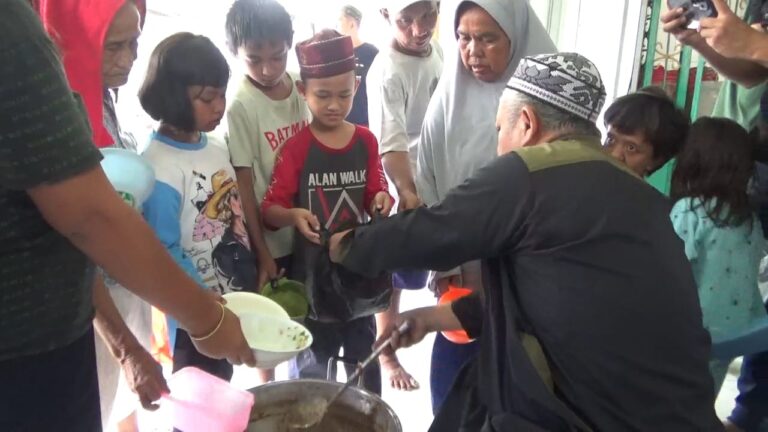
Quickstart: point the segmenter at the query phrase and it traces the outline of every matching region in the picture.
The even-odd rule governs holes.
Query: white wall
[[[638,0],[563,0],[558,43],[559,50],[577,52],[585,56],[595,63],[602,76],[607,94],[606,107],[616,98],[625,94],[632,88],[634,72],[637,68],[635,63],[637,50],[640,42],[642,2]]]
[[[601,72],[608,92],[607,104],[628,91],[632,82],[640,24],[641,0],[530,0],[533,9],[547,28],[561,51],[576,51],[590,58]],[[239,64],[226,52],[224,41],[224,23],[226,14],[233,0],[163,0],[150,3],[150,12],[143,35],[140,40],[139,55],[129,82],[123,89],[118,108],[124,128],[136,132],[141,143],[154,124],[143,112],[135,96],[143,78],[151,51],[162,39],[178,31],[188,31],[208,36],[228,57],[233,70],[233,77],[242,74]],[[379,13],[380,0],[279,0],[294,18],[295,41],[300,41],[312,36],[312,22],[316,29],[336,26],[341,5],[351,4],[363,11],[362,38],[380,46],[386,44],[391,36],[391,31]],[[454,61],[457,51],[453,28],[453,13],[459,0],[441,0],[440,39],[448,62]],[[295,57],[290,55],[289,70],[299,69]]]
[[[139,41],[139,54],[127,85],[120,89],[121,94],[117,107],[123,128],[136,134],[141,148],[155,123],[143,112],[136,95],[143,79],[151,52],[156,45],[165,38],[177,32],[186,31],[207,36],[217,45],[227,58],[232,69],[233,77],[241,76],[243,72],[241,65],[226,51],[224,26],[226,15],[234,0],[160,0],[149,2],[149,12],[143,33]],[[364,14],[361,36],[377,45],[384,43],[389,32],[385,21],[379,13],[378,0],[278,0],[293,17],[294,42],[305,40],[312,36],[312,23],[316,29],[336,27],[341,7],[346,4],[351,4],[359,8]],[[292,50],[287,68],[292,71],[298,71],[298,62]]]

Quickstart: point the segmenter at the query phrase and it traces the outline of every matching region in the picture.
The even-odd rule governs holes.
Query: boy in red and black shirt
[[[298,237],[294,254],[294,278],[310,284],[317,259],[321,252],[320,235],[321,227],[331,232],[348,223],[364,223],[374,213],[389,215],[393,201],[388,192],[375,138],[369,130],[346,122],[358,83],[355,73],[356,62],[351,39],[331,30],[325,30],[296,46],[302,80],[297,84],[313,115],[311,124],[286,142],[277,159],[271,184],[262,203],[263,219],[267,225],[276,228],[295,226],[302,236]],[[313,335],[313,345],[297,359],[298,376],[302,378],[324,378],[328,359],[338,354],[342,346],[346,358],[361,361],[370,354],[375,338],[374,315],[342,323],[313,305],[311,317],[304,323]],[[364,387],[380,394],[381,380],[379,367],[370,367],[364,374]]]

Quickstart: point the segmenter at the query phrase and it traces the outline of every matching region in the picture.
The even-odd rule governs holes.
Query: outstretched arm
[[[467,261],[495,256],[515,248],[525,228],[531,204],[527,167],[517,155],[511,154],[499,158],[478,172],[475,176],[450,192],[442,202],[430,208],[419,208],[401,213],[379,223],[359,228],[342,240],[344,233],[334,236],[331,242],[333,259],[351,270],[372,277],[384,272],[399,269],[419,269],[430,268],[440,270],[449,269]]]

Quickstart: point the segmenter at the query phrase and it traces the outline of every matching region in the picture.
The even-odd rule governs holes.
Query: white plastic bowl
[[[256,367],[263,369],[273,368],[281,363],[294,357],[299,353],[311,346],[313,339],[311,333],[302,325],[286,317],[269,316],[257,314],[245,314],[240,316],[241,326],[246,340],[256,356],[257,363]]]
[[[259,294],[248,292],[234,292],[223,295],[223,298],[227,301],[226,305],[233,313],[239,317],[248,314],[256,314],[281,318],[289,318],[288,314],[279,304],[268,298]]]

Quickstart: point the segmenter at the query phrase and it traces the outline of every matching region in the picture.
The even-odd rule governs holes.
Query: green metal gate
[[[702,96],[705,92],[709,97],[712,90],[716,94],[720,84],[713,71],[701,56],[693,52],[690,47],[685,47],[678,43],[676,39],[662,30],[659,19],[662,12],[667,10],[666,0],[644,0],[646,5],[645,32],[640,56],[641,86],[656,84],[666,89],[677,105],[688,112],[692,120],[711,113],[711,107],[702,105]],[[649,177],[649,182],[661,192],[668,194],[674,160]],[[728,0],[729,5],[738,15],[745,16],[748,0]],[[712,88],[704,85],[711,82],[705,80],[705,76],[709,78],[715,77]]]

